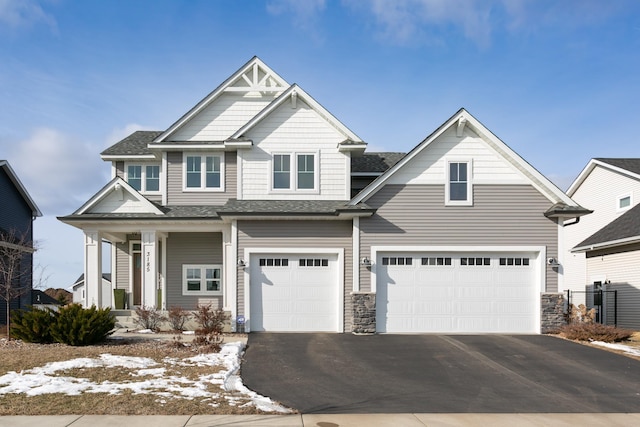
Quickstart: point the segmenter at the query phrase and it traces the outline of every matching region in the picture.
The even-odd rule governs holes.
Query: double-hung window
[[[126,168],[126,180],[133,188],[142,193],[156,193],[160,191],[160,165],[151,165],[129,164]]]
[[[273,189],[291,189],[291,156],[288,154],[275,154],[273,157]]]
[[[471,161],[447,161],[447,171],[445,195],[447,205],[461,205],[468,206],[472,205],[472,189],[470,177],[471,177]]]
[[[213,155],[185,154],[184,159],[184,189],[190,191],[223,191],[224,164],[222,155]]]
[[[222,269],[220,265],[183,265],[183,295],[218,295],[222,294]]]
[[[311,191],[317,189],[318,176],[317,175],[317,154],[305,153],[292,153],[288,154],[273,154],[272,171],[272,190],[296,190]]]
[[[312,154],[297,154],[297,189],[315,189],[315,156]]]

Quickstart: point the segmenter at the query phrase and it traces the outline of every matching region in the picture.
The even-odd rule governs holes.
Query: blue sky
[[[635,136],[640,97],[640,1],[544,0],[501,1],[443,0],[354,0],[184,1],[138,0],[134,1],[0,0],[0,158],[8,160],[45,215],[35,222],[35,235],[40,244],[36,262],[45,268],[46,286],[68,287],[82,271],[82,233],[57,221],[54,217],[71,213],[109,180],[109,165],[99,159],[100,151],[137,129],[164,130],[255,54],[289,82],[298,84],[370,145],[369,151],[408,151],[463,106],[531,164],[565,190],[591,157],[640,157],[640,144]]]

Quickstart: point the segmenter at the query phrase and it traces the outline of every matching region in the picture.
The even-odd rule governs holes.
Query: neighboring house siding
[[[31,237],[32,211],[9,177],[2,168],[0,171],[0,227],[8,232],[13,231],[20,234],[26,233],[29,240]]]
[[[20,193],[4,170],[0,168],[0,228],[6,232],[13,233],[19,240],[23,239],[29,241],[33,241],[32,216],[32,211]],[[32,277],[31,273],[33,270],[31,254],[25,254],[20,264],[20,268],[24,269],[26,273],[21,276],[21,282],[20,286],[31,289]],[[11,301],[10,306],[10,310],[14,310],[20,308],[24,308],[31,304],[31,292],[26,290],[25,294]],[[0,299],[0,323],[6,323],[6,301]]]
[[[361,237],[360,241],[361,249],[360,257],[371,256],[371,246],[385,245],[414,246],[500,246],[545,246],[547,257],[557,257],[557,224],[543,215],[550,206],[550,202],[530,185],[474,185],[474,206],[468,207],[444,206],[444,185],[386,185],[365,202],[377,210],[373,217],[360,219]],[[557,292],[557,274],[548,266],[546,272],[546,292]],[[371,288],[369,269],[360,267],[360,290],[368,292]]]
[[[242,154],[242,164],[243,186],[242,191],[243,199],[275,199],[282,200],[297,199],[346,200],[350,197],[348,193],[350,159],[348,155],[339,152],[337,146],[346,138],[303,102],[298,100],[296,109],[291,108],[290,103],[286,102],[246,135],[253,141],[255,147]],[[320,191],[311,193],[298,191],[284,192],[275,192],[271,191],[272,181],[272,153],[284,154],[289,153],[307,153],[319,155],[318,167]],[[292,162],[291,173],[295,173],[294,161]]]
[[[640,203],[640,181],[602,167],[597,165],[571,197],[577,203],[586,208],[595,211],[591,214],[581,217],[579,223],[567,226],[562,229],[565,253],[562,261],[565,273],[563,288],[578,291],[584,291],[586,286],[589,282],[589,278],[586,274],[586,268],[585,253],[570,253],[572,248],[620,216],[627,210],[620,212],[616,210],[617,197],[626,194],[632,194],[632,206]]]
[[[607,286],[607,290],[617,290],[617,325],[623,327],[638,330],[640,329],[640,291],[640,243],[616,250],[608,255],[605,251],[597,251],[590,253],[586,260],[587,266],[587,276],[590,281],[595,278],[610,282]],[[613,324],[613,307],[607,307],[607,320],[609,324]],[[613,299],[608,295],[607,302]]]
[[[352,221],[238,221],[238,259],[244,258],[244,248],[344,248],[344,331],[351,331],[351,293],[353,289],[352,268]],[[238,269],[238,315],[246,315],[244,308],[244,273],[242,269]]]
[[[274,98],[273,94],[265,95],[230,93],[226,93],[219,96],[216,101],[204,109],[192,120],[170,137],[171,141],[222,141],[229,137],[242,126],[271,102]]]
[[[223,265],[222,233],[215,233],[199,232],[197,233],[170,233],[166,240],[167,248],[167,278],[166,282],[167,308],[178,306],[188,310],[195,310],[199,304],[212,304],[213,309],[222,308],[222,296],[195,296],[183,295],[182,268],[184,264],[199,265]]]
[[[237,194],[237,156],[235,152],[226,152],[224,159],[225,178],[224,179],[225,192],[205,192],[201,191],[193,192],[187,192],[183,191],[183,152],[169,152],[167,155],[167,164],[168,174],[167,189],[168,193],[167,202],[168,205],[224,205],[229,198],[236,198]]]
[[[417,155],[389,179],[388,184],[442,184],[446,178],[446,159],[463,159],[473,160],[472,169],[472,182],[476,184],[496,184],[500,183],[517,184],[529,184],[521,172],[511,165],[485,142],[474,133],[466,129],[463,138],[456,137],[455,130],[451,129],[442,135],[427,148]]]

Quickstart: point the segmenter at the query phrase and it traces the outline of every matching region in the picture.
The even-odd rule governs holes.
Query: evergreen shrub
[[[94,306],[84,309],[80,304],[72,304],[60,308],[57,314],[57,321],[51,325],[51,334],[54,340],[58,342],[74,346],[78,346],[91,345],[103,341],[112,333],[115,326],[115,319],[111,312],[111,308],[105,308],[99,309]]]

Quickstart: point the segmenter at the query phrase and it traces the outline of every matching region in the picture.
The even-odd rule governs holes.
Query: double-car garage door
[[[537,333],[539,329],[539,293],[541,289],[539,252],[472,252],[382,251],[377,253],[374,267],[376,292],[376,330],[382,333]],[[342,319],[344,307],[343,268],[339,253],[252,253],[250,257],[248,298],[250,331],[291,332],[342,332]]]
[[[463,253],[405,252],[383,252],[378,254],[376,266],[377,287],[376,306],[377,332],[400,333],[434,332],[439,333],[537,333],[537,316],[539,292],[536,282],[536,253]]]

